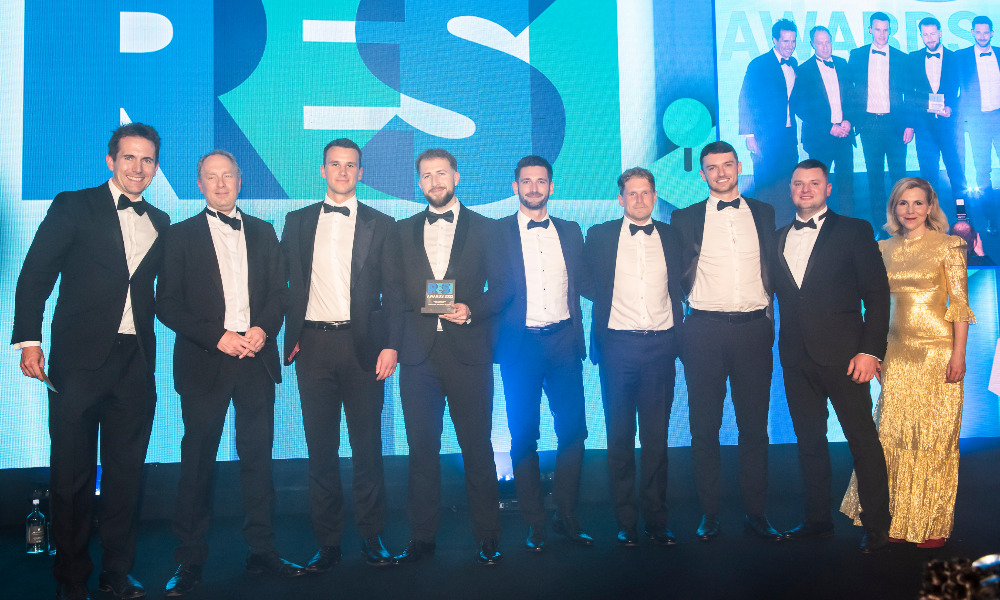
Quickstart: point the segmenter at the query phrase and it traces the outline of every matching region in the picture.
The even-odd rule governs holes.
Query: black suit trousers
[[[511,443],[510,452],[518,501],[525,521],[531,526],[543,528],[545,515],[540,483],[540,473],[537,443],[540,437],[540,411],[542,390],[546,393],[558,442],[553,492],[557,515],[570,516],[575,514],[587,432],[585,413],[585,401],[582,378],[582,362],[573,349],[575,330],[571,326],[551,333],[525,332],[516,358],[500,364]]]
[[[137,533],[136,509],[141,489],[142,474],[155,410],[156,392],[135,335],[118,335],[106,362],[95,370],[66,369],[53,362],[49,374],[59,393],[49,392],[50,468],[50,515],[53,538],[57,551],[53,567],[54,578],[61,583],[85,583],[94,567],[88,551],[94,507],[98,443],[102,468],[100,534],[103,550],[102,571],[129,573],[134,561]]]
[[[440,451],[446,400],[464,462],[466,491],[472,518],[474,536],[478,541],[499,537],[498,481],[491,437],[492,421],[493,363],[467,365],[460,362],[449,347],[444,332],[437,332],[429,356],[421,363],[413,365],[402,364],[400,368],[400,394],[409,451],[409,463],[407,513],[413,539],[428,542],[434,541],[439,522],[441,499],[441,474]]]
[[[375,371],[364,371],[358,361],[350,330],[328,331],[303,328],[299,341],[300,349],[295,362],[301,402],[305,435],[309,453],[309,475],[311,516],[314,533],[320,546],[340,546],[344,520],[339,458],[342,406],[346,421],[352,452],[354,517],[359,533],[365,538],[382,533],[386,509],[381,440],[381,418],[384,400],[384,381],[376,381]]]
[[[172,529],[179,542],[174,555],[178,563],[203,564],[208,554],[207,537],[210,521],[212,486],[218,449],[231,399],[235,414],[235,440],[240,462],[241,483],[245,514],[243,533],[252,553],[275,552],[272,525],[272,508],[274,493],[271,470],[274,417],[275,386],[259,356],[240,359],[228,355],[223,357],[215,383],[207,393],[181,395],[182,416],[185,428],[181,446],[181,472]]]
[[[935,118],[931,115],[923,116],[915,133],[915,145],[921,176],[937,189],[940,173],[940,162],[943,161],[951,185],[952,199],[965,198],[966,178],[964,174],[964,129],[961,123],[956,117],[944,118]]]
[[[614,512],[620,528],[632,529],[637,528],[635,444],[637,421],[640,444],[639,506],[647,529],[652,530],[667,526],[666,490],[668,473],[667,434],[675,380],[675,360],[679,354],[675,329],[651,335],[608,330],[603,341],[599,369],[607,432],[609,475]]]
[[[895,118],[890,115],[868,115],[868,125],[860,131],[860,135],[868,178],[869,198],[868,216],[860,208],[854,216],[869,219],[877,231],[886,221],[886,209],[887,197],[885,180],[886,164],[888,165],[889,178],[892,185],[906,175],[905,162],[906,146],[903,142],[904,128],[896,123]]]
[[[720,452],[719,433],[722,423],[727,377],[730,383],[733,403],[739,434],[738,440],[741,487],[747,514],[760,515],[765,513],[768,470],[768,417],[772,371],[773,324],[764,316],[745,323],[730,323],[694,313],[687,318],[684,325],[682,355],[688,392],[692,458],[697,489],[703,513],[718,514],[720,490]]]
[[[832,170],[831,180],[834,185],[832,195],[834,202],[834,207],[839,213],[849,216],[855,216],[854,197],[854,148],[851,137],[839,138],[827,133],[818,140],[812,143],[807,150],[810,158],[821,161]]]

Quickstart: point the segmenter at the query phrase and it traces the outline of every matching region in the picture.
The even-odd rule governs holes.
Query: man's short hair
[[[888,14],[884,12],[878,11],[871,14],[869,20],[869,25],[871,28],[876,20],[881,21],[885,21],[891,25],[891,20]]]
[[[202,176],[201,175],[204,162],[211,156],[222,156],[230,160],[235,169],[237,177],[241,177],[241,170],[233,154],[225,150],[220,149],[216,149],[204,155],[198,160],[197,169],[198,177]]]
[[[655,180],[653,175],[649,170],[639,167],[634,167],[627,170],[620,175],[617,182],[619,188],[620,194],[624,194],[624,191],[626,182],[634,178],[642,178],[647,180],[655,193]]]
[[[952,224],[948,232],[948,233],[962,238],[967,243],[967,252],[971,255],[977,234],[976,230],[970,221],[964,220],[959,220]]]
[[[737,151],[732,145],[727,142],[719,140],[708,144],[700,151],[699,161],[699,165],[702,165],[705,157],[710,154],[723,154],[732,153],[738,161]]]
[[[798,163],[793,170],[792,173],[799,169],[821,169],[823,172],[825,177],[829,180],[829,169],[827,165],[820,160],[809,158]]]
[[[447,159],[453,170],[457,171],[457,162],[454,156],[446,150],[438,148],[432,148],[424,151],[418,156],[415,162],[415,166],[418,173],[420,169],[420,163],[424,160],[439,158]]]
[[[926,26],[932,26],[936,27],[940,32],[941,28],[941,25],[939,20],[932,16],[928,16],[920,20],[918,24],[918,30]]]
[[[108,144],[108,155],[116,160],[121,138],[126,137],[140,137],[149,140],[154,146],[154,158],[158,164],[158,156],[160,145],[160,138],[156,130],[151,126],[141,123],[136,122],[123,125],[114,130]]]
[[[534,166],[544,167],[547,172],[549,181],[551,182],[553,175],[553,170],[551,165],[545,158],[535,155],[531,155],[521,158],[516,167],[514,181],[518,181],[522,168]]]
[[[360,147],[353,141],[347,138],[339,138],[330,142],[324,147],[322,160],[322,164],[325,164],[327,152],[333,147],[338,147],[356,150],[358,156],[358,163],[360,163],[362,152]]]
[[[790,31],[797,34],[797,27],[793,21],[786,19],[781,19],[773,24],[771,32],[772,34],[772,39],[779,40],[781,31]]]
[[[809,36],[811,43],[814,39],[816,33],[820,32],[824,32],[831,37],[832,42],[832,35],[828,28],[824,26],[820,25],[812,28],[809,32]]]
[[[990,31],[993,32],[993,22],[988,16],[980,15],[973,18],[972,23],[972,29],[975,29],[976,25],[984,24],[988,25]]]

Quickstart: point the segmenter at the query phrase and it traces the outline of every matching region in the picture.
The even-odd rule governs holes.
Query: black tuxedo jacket
[[[590,358],[595,365],[600,361],[603,342],[609,328],[610,316],[618,252],[618,244],[624,217],[596,225],[588,230],[584,251],[584,257],[591,274],[593,289],[589,297],[593,301]],[[661,221],[652,220],[659,235],[667,267],[668,287],[674,327],[679,329],[683,320],[681,282],[681,263],[680,240],[674,228]]]
[[[911,109],[915,118],[913,123],[918,126],[932,123],[937,117],[932,113],[927,112],[928,104],[928,96],[932,91],[926,72],[925,63],[927,61],[925,48],[909,53],[910,63],[910,77],[913,90],[911,94]],[[958,108],[960,79],[958,58],[955,53],[947,49],[941,44],[938,51],[942,54],[941,77],[938,92],[944,95],[945,105],[952,109],[951,121],[958,120]]]
[[[858,352],[884,359],[889,326],[890,294],[885,267],[870,224],[864,220],[847,217],[828,211],[807,264],[801,289],[797,287],[784,256],[785,243],[791,223],[778,230],[778,251],[776,263],[775,286],[780,310],[779,351],[782,364],[795,364],[800,353],[805,352],[817,364],[825,366],[846,365]]]
[[[401,297],[398,279],[393,218],[359,202],[355,229],[351,262],[350,307],[351,333],[357,358],[363,369],[374,371],[379,353],[386,348],[398,350],[402,333]],[[285,317],[284,356],[285,365],[294,361],[292,355],[301,333],[309,299],[316,233],[323,202],[288,213],[282,235],[281,246],[286,261],[289,292],[287,313]]]
[[[782,68],[773,50],[773,48],[752,60],[748,65],[741,89],[738,102],[739,116],[739,135],[753,135],[766,145],[768,138],[784,134],[788,116],[789,98]]]
[[[180,395],[207,393],[213,385],[225,355],[216,346],[224,334],[225,304],[221,272],[206,216],[203,211],[190,218],[171,226],[165,239],[164,260],[157,284],[156,313],[161,322],[176,333],[173,363],[175,389]],[[260,326],[268,336],[264,346],[257,354],[274,382],[280,383],[281,377],[276,340],[281,327],[287,295],[286,279],[277,238],[271,224],[241,212],[246,244],[251,327]]]
[[[818,145],[829,141],[831,126],[831,104],[819,69],[830,69],[814,55],[799,66],[796,72],[796,80],[791,99],[792,110],[802,121],[801,137],[804,149],[811,154]],[[852,90],[850,73],[847,61],[837,56],[831,56],[837,76],[843,119],[850,122],[853,126],[856,116],[855,97]],[[854,138],[853,133],[849,137],[853,144]]]
[[[980,51],[977,45],[955,51],[955,57],[959,67],[960,89],[960,107],[962,111],[962,118],[967,120],[974,119],[982,113],[981,92],[976,61],[977,55]],[[991,50],[1000,60],[1000,48],[991,45]]]
[[[50,366],[94,370],[103,364],[112,350],[124,311],[127,293],[131,291],[132,313],[139,344],[151,378],[155,367],[154,306],[153,283],[161,264],[164,236],[171,220],[166,213],[148,204],[147,213],[158,235],[137,269],[130,278],[120,223],[109,185],[105,183],[94,188],[60,193],[53,201],[35,236],[26,256],[16,287],[12,343],[42,340],[42,324],[45,305],[57,278],[61,278],[51,329]]]
[[[908,103],[907,95],[912,92],[911,77],[911,61],[907,54],[891,46],[887,46],[889,53],[889,106],[894,125],[900,128],[912,127],[912,114]],[[871,119],[867,109],[868,87],[868,67],[871,49],[871,44],[851,50],[848,61],[857,109],[855,125],[859,131],[865,128]]]
[[[502,253],[496,250],[501,237],[496,221],[458,204],[458,219],[445,279],[455,279],[456,303],[466,304],[471,312],[471,324],[458,325],[442,319],[443,336],[458,361],[469,366],[493,362],[493,349],[496,342],[497,317],[511,297]],[[437,335],[437,316],[420,312],[425,304],[427,281],[435,278],[424,247],[424,227],[427,211],[423,211],[396,223],[396,230],[403,299],[403,332],[399,350],[399,363],[410,365],[420,364],[427,358]]]
[[[509,282],[513,295],[512,300],[503,311],[500,321],[499,336],[496,353],[497,363],[515,359],[518,355],[525,330],[527,303],[526,279],[519,225],[516,213],[500,220],[499,224],[506,246],[505,257],[508,261]],[[590,275],[583,258],[583,237],[580,227],[576,222],[564,220],[549,216],[550,220],[558,235],[566,267],[568,280],[568,308],[573,329],[575,356],[582,360],[586,355],[580,300],[581,289],[590,295]]]

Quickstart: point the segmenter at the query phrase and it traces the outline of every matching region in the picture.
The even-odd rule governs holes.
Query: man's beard
[[[528,209],[535,210],[543,208],[547,203],[548,196],[543,196],[537,200],[531,198],[527,198],[523,196],[519,196],[520,203]]]
[[[444,195],[441,200],[436,200],[429,195],[425,193],[425,198],[431,206],[437,208],[441,208],[447,205],[451,202],[454,197],[454,191],[449,189]]]

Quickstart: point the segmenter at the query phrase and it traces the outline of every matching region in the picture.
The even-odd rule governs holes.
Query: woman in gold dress
[[[889,533],[892,542],[915,542],[921,548],[942,547],[952,531],[958,474],[959,448],[968,325],[976,321],[968,305],[966,245],[961,238],[947,235],[948,225],[932,186],[923,179],[910,177],[899,180],[892,190],[887,207],[887,226],[892,238],[878,242],[890,283],[892,308],[888,347],[879,378],[883,387],[874,414],[887,462],[892,520]],[[840,509],[860,525],[856,480],[854,475]]]

